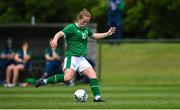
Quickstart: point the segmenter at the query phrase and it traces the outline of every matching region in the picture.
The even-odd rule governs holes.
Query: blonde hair
[[[83,18],[83,16],[90,17],[91,19],[91,13],[85,9],[84,9],[81,11],[80,12],[77,17],[76,20],[76,21]]]

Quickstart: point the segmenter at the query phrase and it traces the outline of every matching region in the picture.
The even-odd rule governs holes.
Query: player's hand
[[[57,46],[57,40],[53,39],[50,41],[50,45],[52,48],[56,48]]]
[[[115,33],[116,29],[116,27],[110,27],[110,28],[107,33],[108,33],[109,37],[110,36]]]

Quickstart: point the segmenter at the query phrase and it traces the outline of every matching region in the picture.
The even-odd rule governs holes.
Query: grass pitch
[[[0,88],[1,91],[0,96],[0,108],[3,109],[7,108],[26,109],[26,108],[31,109],[66,109],[64,108],[72,109],[76,108],[77,109],[81,108],[82,109],[99,109],[97,108],[106,109],[112,109],[119,108],[123,109],[128,108],[133,109],[141,109],[139,108],[147,109],[145,108],[151,109],[160,108],[162,109],[167,108],[171,109],[176,108],[180,108],[180,87],[178,86],[101,86],[102,90],[103,98],[107,100],[106,101],[105,103],[94,103],[93,100],[92,94],[90,90],[87,85],[79,85],[72,87],[64,87],[61,85],[52,85],[54,86],[49,86],[38,88],[29,87],[27,88],[22,88],[18,87],[14,88]],[[84,88],[87,90],[89,97],[87,102],[83,103],[78,103],[73,100],[73,93],[76,89],[80,89],[78,88]]]
[[[127,108],[132,109],[179,109],[180,107],[180,65],[180,54],[179,47],[180,49],[180,44],[151,43],[143,44],[123,44],[118,46],[104,45],[102,47],[102,76],[101,87],[102,95],[106,102],[104,103],[94,103],[92,93],[88,85],[84,84],[78,84],[72,87],[65,87],[61,84],[49,85],[43,87],[37,88],[31,87],[23,88],[19,87],[11,88],[5,88],[0,85],[0,109],[10,109],[14,108],[19,109],[59,109],[80,109],[78,108],[85,109],[125,109]],[[87,90],[89,96],[87,102],[83,103],[78,103],[73,100],[73,95],[74,91],[81,88]]]

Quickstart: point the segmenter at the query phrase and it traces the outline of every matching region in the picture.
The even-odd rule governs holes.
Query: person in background
[[[22,49],[16,52],[18,53],[16,53],[14,58],[15,62],[7,67],[6,74],[6,81],[4,85],[6,87],[12,87],[16,86],[16,82],[18,78],[20,72],[24,70],[28,70],[30,65],[30,59],[32,54],[30,50],[29,51],[29,46],[27,42],[23,42],[21,48]],[[12,76],[12,80],[11,82],[11,78]]]
[[[46,61],[45,66],[45,71],[43,77],[44,78],[46,78],[52,75],[54,74],[52,73],[62,73],[62,71],[61,64],[62,66],[61,59],[61,52],[60,48],[56,48],[56,49],[51,47],[50,48],[46,48],[45,52],[45,56],[44,56]]]
[[[108,15],[108,21],[107,23],[108,27],[116,27],[116,31],[109,39],[109,43],[112,44],[116,43],[120,43],[121,40],[123,36],[122,31],[122,11],[124,10],[125,6],[125,4],[123,0],[109,0]]]
[[[3,83],[4,81],[5,74],[7,66],[13,63],[14,61],[14,57],[15,53],[13,47],[13,42],[12,38],[8,38],[6,43],[6,47],[4,49],[0,54],[0,83]]]

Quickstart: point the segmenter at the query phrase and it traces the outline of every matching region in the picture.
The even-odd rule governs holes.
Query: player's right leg
[[[53,83],[64,82],[69,81],[74,77],[75,73],[75,67],[73,65],[75,61],[74,58],[70,57],[66,57],[64,61],[65,62],[64,64],[64,68],[63,66],[64,70],[64,74],[57,74],[53,76],[49,77],[45,79],[40,78],[36,83],[36,85],[34,86],[38,87],[46,84]]]
[[[64,72],[64,74],[57,74],[53,76],[46,78],[45,79],[41,78],[36,82],[36,87],[42,86],[43,85],[56,83],[69,81],[74,77],[75,73],[76,72],[72,69],[66,69]]]

